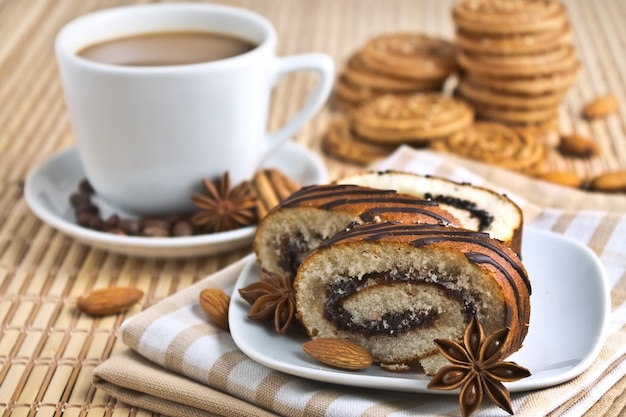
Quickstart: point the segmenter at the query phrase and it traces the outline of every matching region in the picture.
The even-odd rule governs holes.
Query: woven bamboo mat
[[[6,415],[145,415],[150,413],[124,405],[95,390],[90,383],[92,368],[123,347],[115,335],[123,319],[243,256],[249,247],[218,256],[187,260],[146,260],[111,254],[84,246],[43,224],[29,212],[22,195],[24,180],[28,171],[59,150],[73,146],[72,134],[63,99],[53,51],[54,36],[63,24],[75,17],[93,10],[141,1],[99,0],[0,0],[0,324],[0,406]],[[595,138],[601,146],[602,156],[591,161],[573,161],[553,155],[550,162],[554,168],[572,168],[585,175],[593,175],[607,170],[626,169],[626,59],[622,51],[626,41],[626,3],[622,0],[566,0],[574,31],[574,41],[583,62],[583,69],[560,111],[560,128],[564,133],[574,132]],[[449,11],[452,0],[235,0],[221,2],[242,6],[262,13],[274,23],[279,33],[279,55],[319,50],[331,54],[339,66],[370,37],[379,33],[404,30],[417,30],[451,37],[453,29]],[[79,314],[75,308],[75,299],[92,289],[112,285],[132,285],[146,292],[143,301],[124,315],[95,319]],[[272,129],[282,125],[302,103],[313,81],[307,74],[292,75],[277,88],[269,124]],[[617,115],[591,123],[578,116],[583,103],[611,91],[623,105]],[[326,108],[293,139],[321,153],[320,139],[332,113]],[[354,171],[359,168],[326,158],[331,178]]]

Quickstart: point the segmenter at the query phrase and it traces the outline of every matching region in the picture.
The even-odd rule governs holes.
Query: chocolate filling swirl
[[[363,321],[355,320],[353,314],[344,307],[344,303],[353,296],[361,291],[368,290],[375,286],[391,286],[403,283],[433,286],[450,298],[462,305],[462,314],[469,319],[475,312],[474,302],[460,291],[447,288],[440,283],[430,282],[423,278],[408,272],[392,271],[387,271],[383,273],[369,274],[360,279],[353,277],[335,279],[326,289],[326,300],[324,306],[324,315],[327,320],[335,325],[338,329],[368,336],[382,335],[387,336],[395,336],[418,329],[426,329],[434,326],[441,315],[435,307],[423,308],[413,308],[401,311],[393,311],[387,312],[374,319]]]
[[[488,229],[494,221],[494,216],[487,211],[478,207],[474,202],[450,196],[440,195],[433,195],[427,192],[424,196],[426,199],[449,205],[465,211],[469,213],[470,217],[474,217],[478,220],[479,224],[478,230],[482,232]]]

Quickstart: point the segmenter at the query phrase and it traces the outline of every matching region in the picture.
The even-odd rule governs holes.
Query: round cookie
[[[547,108],[545,107],[553,108],[558,107],[563,100],[566,90],[548,92],[541,94],[523,94],[502,92],[496,90],[475,85],[465,77],[458,82],[457,91],[460,96],[481,105],[494,106],[522,109]]]
[[[463,76],[472,84],[494,89],[499,91],[523,94],[540,94],[553,91],[566,90],[574,83],[580,66],[577,64],[574,68],[563,72],[557,72],[550,74],[545,74],[522,77],[497,77],[468,72]]]
[[[355,53],[348,61],[343,72],[345,79],[353,85],[385,90],[391,92],[415,92],[431,90],[441,90],[443,81],[438,79],[412,80],[393,76],[375,71],[365,65],[359,53]]]
[[[402,96],[392,95],[385,95],[368,101],[362,104],[352,113],[354,129],[362,136],[373,142],[384,143],[426,143],[446,136],[471,124],[473,120],[473,109],[465,102],[436,93],[419,93],[411,95]]]
[[[334,101],[337,106],[348,113],[352,112],[357,106],[366,101],[387,94],[402,95],[411,94],[422,91],[431,91],[431,88],[427,88],[423,90],[417,90],[409,92],[396,92],[391,90],[374,88],[367,86],[354,84],[348,80],[344,73],[336,81],[334,87]]]
[[[341,76],[336,80],[334,89],[336,94],[344,100],[353,103],[358,104],[358,103],[374,97],[376,93],[375,93],[373,89],[369,87],[357,86],[347,81],[344,76]]]
[[[534,175],[545,170],[547,159],[546,147],[537,140],[536,136],[529,133],[515,130],[499,123],[483,122],[476,122],[471,126],[448,137],[432,145],[433,149],[450,152],[471,159],[495,165],[505,168]]]
[[[362,140],[352,129],[349,120],[345,117],[336,117],[330,124],[322,142],[324,150],[329,154],[343,160],[359,164],[366,164],[378,159],[386,157],[393,152],[396,146],[387,146],[369,142]]]
[[[441,80],[445,78],[456,70],[456,48],[454,44],[446,40],[417,33],[395,33],[383,35],[370,39],[361,50],[361,58],[368,67],[378,72],[412,80],[437,79]]]
[[[558,119],[556,115],[554,117],[543,121],[531,123],[508,123],[507,125],[513,128],[518,131],[522,132],[526,132],[537,136],[545,139],[545,143],[548,143],[554,140],[551,137],[556,134],[558,138]]]
[[[454,21],[457,27],[465,31],[483,34],[517,34],[544,31],[555,31],[567,24],[567,15],[562,4],[556,1],[548,0],[461,0],[454,5],[452,13]]]
[[[533,109],[511,108],[488,106],[473,102],[473,106],[476,113],[477,117],[484,119],[501,122],[507,124],[517,124],[521,125],[536,124],[542,124],[557,118],[558,108],[537,108]]]
[[[578,63],[574,49],[570,44],[547,52],[514,56],[505,56],[478,54],[471,54],[461,50],[458,55],[458,61],[460,66],[470,73],[486,76],[505,77],[524,77],[535,76],[539,74],[549,74],[570,71],[577,67]]]
[[[461,30],[457,30],[455,38],[457,44],[460,49],[473,53],[481,53],[503,55],[516,55],[532,53],[544,52],[566,45],[570,42],[571,34],[571,27],[567,22],[563,27],[553,31],[545,31],[519,34],[493,35],[478,34]]]
[[[333,97],[334,104],[339,108],[349,113],[353,111],[358,105],[367,100],[386,94],[386,92],[373,89],[369,87],[359,86],[354,85],[346,80],[345,76],[341,75],[336,81],[334,86]]]

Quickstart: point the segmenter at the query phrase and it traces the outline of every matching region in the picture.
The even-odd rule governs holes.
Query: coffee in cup
[[[77,52],[77,55],[86,59],[107,64],[131,66],[160,66],[198,64],[230,58],[250,51],[258,46],[243,38],[208,32],[180,32],[161,32],[135,35],[97,43],[86,47]]]

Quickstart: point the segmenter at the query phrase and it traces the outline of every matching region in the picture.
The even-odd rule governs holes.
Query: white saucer
[[[27,204],[37,217],[51,226],[83,243],[112,252],[134,256],[167,258],[190,257],[220,253],[251,243],[256,227],[250,227],[219,233],[187,237],[157,238],[122,236],[96,231],[79,226],[75,223],[73,210],[69,203],[69,196],[77,190],[78,184],[85,176],[83,168],[79,160],[76,149],[72,148],[57,154],[30,172],[26,181],[24,193]],[[263,164],[264,168],[275,167],[302,185],[320,184],[328,182],[327,170],[321,159],[311,151],[293,142],[287,142],[276,153]]]
[[[563,236],[537,229],[524,228],[523,244],[524,263],[532,283],[530,327],[522,348],[508,359],[528,368],[532,374],[529,378],[505,384],[511,392],[544,388],[570,380],[588,368],[598,355],[605,339],[605,329],[610,313],[610,292],[605,272],[600,260],[589,248]],[[253,360],[275,370],[313,380],[360,387],[389,390],[442,394],[426,388],[431,378],[416,371],[401,373],[386,372],[376,365],[358,372],[340,370],[326,366],[314,360],[302,351],[301,344],[308,339],[305,335],[290,333],[280,336],[271,325],[262,325],[247,318],[250,306],[239,294],[237,290],[259,280],[259,270],[256,259],[252,259],[242,271],[233,291],[229,312],[229,326],[231,335],[236,345]]]

